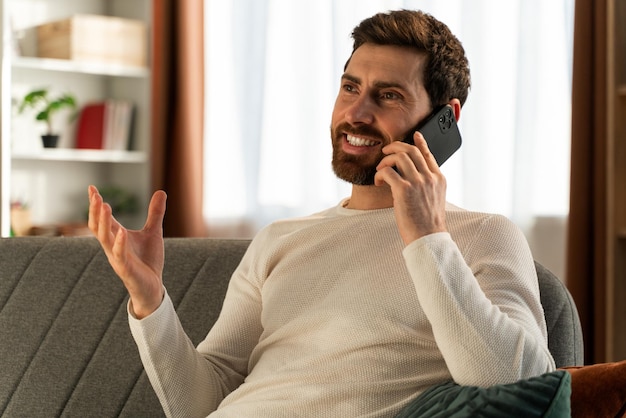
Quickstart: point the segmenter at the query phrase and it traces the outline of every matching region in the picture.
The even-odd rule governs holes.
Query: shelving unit
[[[79,62],[57,59],[26,57],[15,57],[12,61],[12,66],[13,70],[26,69],[78,73],[76,74],[88,74],[117,77],[126,77],[145,78],[149,76],[149,70],[145,68],[108,64],[85,62]]]
[[[140,227],[145,214],[150,193],[150,68],[103,63],[43,58],[37,57],[33,34],[35,26],[79,14],[91,14],[121,17],[145,22],[150,40],[152,8],[150,0],[11,0],[0,0],[3,43],[1,54],[2,58],[1,106],[0,189],[0,236],[8,236],[10,231],[10,206],[12,201],[22,201],[29,205],[33,225],[72,223],[84,221],[87,206],[86,189],[89,184],[104,186],[115,185],[136,195],[140,203],[137,216],[125,219],[129,227]],[[111,99],[131,100],[136,107],[132,150],[123,151],[75,149],[76,121],[68,122],[64,114],[53,120],[61,135],[58,148],[52,149],[43,148],[39,137],[45,126],[35,123],[33,115],[17,114],[15,104],[26,92],[38,87],[49,87],[54,93],[69,92],[73,94],[81,107],[87,103]]]
[[[626,122],[626,29],[624,25],[626,18],[626,3],[622,0],[610,0],[607,5],[607,45],[608,49],[607,66],[608,70],[607,77],[607,124],[608,128],[607,149],[608,162],[607,167],[608,191],[607,236],[607,275],[606,314],[607,318],[606,341],[606,361],[626,360],[626,304],[622,303],[626,292]]]
[[[43,148],[27,152],[14,152],[12,155],[12,160],[17,161],[53,161],[105,163],[133,163],[142,164],[147,162],[148,158],[146,153],[142,151],[97,150],[60,148],[48,149]]]

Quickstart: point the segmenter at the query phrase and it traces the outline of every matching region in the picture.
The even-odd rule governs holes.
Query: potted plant
[[[136,195],[129,191],[114,185],[99,186],[99,193],[106,202],[111,206],[112,214],[117,217],[127,215],[133,215],[137,213],[138,209],[138,200]]]
[[[136,194],[119,186],[113,185],[103,185],[98,187],[99,193],[102,197],[104,201],[108,203],[111,207],[112,213],[121,224],[128,224],[132,216],[137,214],[139,209],[139,200]],[[86,220],[88,217],[88,208],[85,208],[84,216]]]
[[[76,111],[76,101],[73,95],[65,93],[55,97],[49,97],[49,90],[45,88],[34,90],[26,94],[19,106],[19,112],[21,113],[28,108],[32,108],[38,112],[35,117],[36,121],[41,121],[45,123],[47,128],[45,133],[42,137],[44,147],[55,147],[60,135],[54,133],[52,126],[52,116],[59,111],[66,108]],[[71,112],[70,119],[75,116],[75,112]]]

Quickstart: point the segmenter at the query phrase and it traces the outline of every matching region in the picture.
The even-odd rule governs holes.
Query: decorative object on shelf
[[[19,106],[19,112],[22,113],[25,109],[30,108],[34,109],[39,112],[35,116],[36,121],[40,121],[46,123],[46,133],[42,135],[43,146],[49,148],[56,147],[59,135],[54,132],[52,126],[52,116],[57,112],[63,109],[67,108],[73,111],[70,116],[70,120],[76,116],[76,101],[73,94],[65,93],[55,97],[49,97],[49,89],[42,88],[31,91],[25,95]]]
[[[26,203],[18,201],[14,201],[16,202],[11,202],[10,209],[10,217],[11,231],[13,236],[23,236],[28,235],[30,230],[32,226],[31,219],[30,209]]]
[[[87,62],[98,62],[139,67],[145,67],[147,63],[147,46],[148,38],[146,25],[143,21],[112,16],[107,16],[92,14],[76,14],[70,17],[42,24],[36,27],[37,35],[37,55],[42,58],[64,59]]]

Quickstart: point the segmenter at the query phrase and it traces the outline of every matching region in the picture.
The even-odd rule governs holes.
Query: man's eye
[[[385,92],[382,94],[382,98],[386,100],[395,100],[399,98],[400,97],[397,93],[391,92]]]
[[[344,84],[343,87],[344,90],[348,92],[354,92],[356,90],[354,86],[350,84]]]

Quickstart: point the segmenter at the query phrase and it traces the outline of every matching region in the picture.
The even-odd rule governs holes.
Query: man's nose
[[[349,123],[354,125],[359,124],[371,124],[374,119],[374,109],[375,103],[373,103],[373,100],[365,95],[362,95],[352,102],[346,111],[346,119]]]

